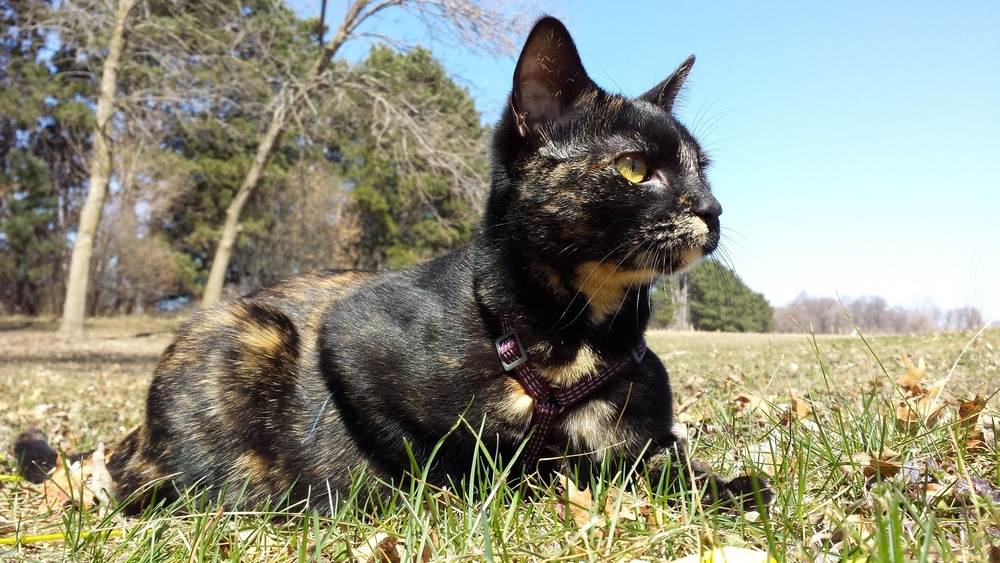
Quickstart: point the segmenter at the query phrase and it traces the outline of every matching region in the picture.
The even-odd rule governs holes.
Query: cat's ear
[[[656,104],[668,112],[671,112],[675,101],[695,61],[695,56],[691,55],[667,78],[658,85],[640,97],[640,99]]]
[[[574,102],[583,90],[593,84],[587,75],[570,34],[560,21],[551,17],[544,17],[535,24],[523,48],[514,72],[514,80],[511,103],[519,134],[526,138],[559,119]]]

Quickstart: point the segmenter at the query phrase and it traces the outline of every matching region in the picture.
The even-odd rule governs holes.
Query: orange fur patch
[[[652,269],[636,270],[623,270],[609,264],[598,262],[586,262],[578,269],[574,284],[582,294],[586,297],[589,309],[589,319],[593,322],[601,322],[618,310],[624,297],[625,292],[631,287],[650,283],[660,273]]]

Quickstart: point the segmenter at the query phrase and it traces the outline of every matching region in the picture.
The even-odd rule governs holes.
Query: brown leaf
[[[401,557],[397,548],[399,541],[398,537],[394,535],[388,535],[380,541],[377,544],[372,557],[369,561],[373,563],[401,563]]]
[[[841,461],[839,465],[842,472],[846,475],[850,475],[858,469],[863,470],[873,464],[873,456],[866,452],[859,452]]]
[[[896,420],[899,427],[906,430],[915,431],[923,426],[929,428],[934,426],[946,406],[937,400],[935,393],[912,398],[898,404],[896,412]]]
[[[383,532],[377,532],[366,540],[354,550],[354,560],[367,563],[397,563],[401,562],[400,542],[397,536]]]
[[[771,417],[772,406],[771,403],[758,396],[743,394],[739,394],[731,396],[731,400],[737,413],[750,414],[757,414],[758,423],[762,424],[767,424]]]
[[[677,407],[674,411],[675,417],[683,414],[692,406],[701,400],[701,398],[705,395],[706,391],[705,389],[701,389],[689,397],[679,405]]]
[[[908,371],[897,380],[897,384],[906,391],[908,397],[914,397],[925,394],[924,393],[922,380],[926,372],[926,367],[924,358],[919,358],[917,367],[913,365],[907,355],[903,353],[902,358],[904,365]]]
[[[68,504],[75,504],[86,510],[91,509],[95,503],[95,495],[84,483],[90,477],[92,470],[91,457],[67,465],[63,457],[59,456],[48,480],[43,483],[44,504],[46,509],[58,513]]]
[[[962,426],[966,428],[977,424],[980,413],[985,409],[986,401],[982,393],[977,393],[973,399],[969,400],[959,400],[959,421]]]
[[[609,487],[604,508],[604,515],[610,518],[615,518],[619,521],[627,521],[631,522],[638,521],[640,515],[648,514],[649,510],[649,506],[636,495],[632,493],[624,491],[617,487]]]
[[[898,404],[896,410],[896,423],[900,428],[911,431],[916,431],[920,426],[920,420],[914,406],[911,406],[909,402],[904,401]]]
[[[971,452],[980,452],[985,450],[987,441],[983,429],[977,425],[968,429],[965,441],[965,450]]]
[[[578,526],[583,527],[590,523],[591,519],[591,513],[594,503],[592,495],[589,489],[579,490],[573,480],[564,475],[560,475],[559,480],[566,492],[565,496],[566,506],[569,510]]]
[[[809,416],[812,412],[811,406],[807,401],[792,394],[791,395],[791,412],[799,419],[803,419]]]
[[[874,476],[879,479],[886,478],[892,478],[899,472],[902,467],[901,462],[892,461],[878,457],[872,456],[871,461],[863,470],[865,476],[869,477]]]
[[[780,445],[771,440],[767,440],[748,446],[747,453],[755,468],[767,475],[771,477],[776,476],[783,462],[782,450]]]

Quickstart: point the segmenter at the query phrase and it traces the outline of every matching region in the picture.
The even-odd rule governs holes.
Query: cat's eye
[[[627,153],[617,157],[614,161],[616,169],[625,179],[634,184],[641,183],[648,179],[648,167],[645,159],[642,155],[635,153]]]

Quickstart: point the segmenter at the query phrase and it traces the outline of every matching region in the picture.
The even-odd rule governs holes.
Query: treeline
[[[674,278],[662,280],[650,294],[653,309],[652,328],[732,332],[769,332],[833,334],[851,334],[856,328],[863,334],[897,334],[927,332],[938,330],[977,330],[985,324],[979,308],[968,306],[944,310],[930,304],[914,308],[889,305],[885,298],[872,296],[844,299],[800,295],[786,306],[772,307],[763,295],[750,289],[732,269],[714,260],[705,260],[687,272]]]
[[[871,296],[840,300],[834,298],[814,297],[802,294],[788,305],[774,309],[774,329],[779,332],[810,332],[832,334],[851,334],[856,328],[864,334],[929,332],[935,330],[972,330],[982,328],[984,321],[981,312],[975,307],[967,306],[944,311],[932,305],[915,308],[888,305],[884,298]]]
[[[389,268],[405,266],[462,244],[473,232],[488,179],[487,146],[489,134],[467,93],[425,49],[379,34],[380,17],[409,18],[441,42],[494,53],[509,52],[521,25],[470,0],[381,2],[358,0],[345,4],[328,27],[316,19],[303,19],[280,0],[31,0],[0,0],[0,314],[64,314],[79,280],[72,266],[81,262],[87,315],[141,312],[177,296],[218,297],[223,281],[230,292],[243,292],[296,272],[328,267]],[[341,57],[344,43],[378,35],[393,46],[375,43],[360,61]]]

